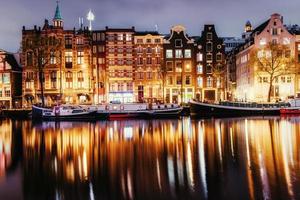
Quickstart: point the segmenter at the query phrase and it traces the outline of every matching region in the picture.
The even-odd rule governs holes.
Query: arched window
[[[68,71],[67,73],[66,71],[66,88],[72,88],[73,86],[73,76],[72,72]]]

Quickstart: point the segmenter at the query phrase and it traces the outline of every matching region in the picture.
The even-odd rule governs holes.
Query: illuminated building
[[[225,62],[225,46],[222,39],[217,36],[214,25],[205,25],[202,32],[202,36],[197,40],[196,61],[197,84],[196,85],[197,90],[196,93],[196,97],[198,100],[213,101],[224,100],[225,96],[226,69]]]
[[[92,58],[93,70],[94,88],[94,102],[97,103],[105,102],[106,100],[106,90],[105,86],[106,68],[106,49],[105,51],[106,45],[106,35],[104,30],[96,30],[92,32]]]
[[[251,52],[255,50],[263,47],[269,43],[283,44],[288,46],[290,50],[288,52],[284,52],[286,56],[289,55],[294,55],[295,47],[295,36],[290,33],[283,24],[283,17],[276,13],[270,16],[272,17],[254,29],[246,41],[245,44],[240,47],[236,55],[236,97],[238,100],[251,101],[266,101],[268,95],[269,83],[269,78],[267,74],[262,76],[258,77],[258,72],[255,66],[251,66],[250,62],[251,60]],[[295,91],[298,90],[298,86],[295,85],[295,74],[280,76],[275,82],[272,89],[271,96],[271,100],[285,100],[288,96],[295,95]]]
[[[0,108],[4,107],[7,108],[18,108],[22,106],[22,70],[14,54],[12,54],[2,50],[0,50]]]
[[[117,101],[125,103],[133,102],[135,101],[133,80],[134,66],[133,47],[134,49],[133,40],[133,36],[135,31],[134,27],[126,29],[118,29],[106,27],[105,34],[106,32],[106,73],[105,82],[107,101]]]
[[[162,100],[163,96],[162,91],[161,66],[163,61],[163,36],[158,34],[157,32],[136,32],[134,36],[135,65],[134,75],[134,85],[136,101],[141,102],[145,101],[150,102],[154,102],[158,100]]]
[[[53,105],[59,101],[65,103],[91,103],[93,98],[92,81],[91,77],[92,74],[91,59],[90,32],[88,28],[82,27],[78,30],[64,30],[63,24],[63,20],[61,16],[59,5],[57,5],[52,24],[49,24],[48,20],[45,20],[43,27],[34,26],[34,29],[27,30],[23,26],[22,35],[22,44],[21,61],[24,68],[23,73],[23,89],[24,103],[27,105],[41,101],[41,90],[39,78],[38,60],[37,51],[43,52],[43,56],[41,60],[44,86],[44,97],[46,105]]]
[[[164,60],[163,64],[165,69],[163,73],[164,89],[164,94],[166,102],[179,103],[184,102],[188,102],[189,100],[194,98],[195,94],[196,86],[195,87],[196,79],[196,71],[194,55],[195,44],[194,39],[190,38],[186,33],[186,28],[180,25],[172,27],[170,35],[166,36],[164,40]]]

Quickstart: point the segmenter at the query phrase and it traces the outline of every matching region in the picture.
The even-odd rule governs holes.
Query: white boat
[[[95,119],[96,110],[91,110],[88,108],[84,108],[80,106],[68,105],[59,105],[61,106],[56,106],[52,109],[43,108],[35,106],[33,106],[33,118],[39,118],[45,120],[80,120]]]
[[[99,105],[96,107],[98,117],[103,118],[149,118],[153,117],[157,118],[164,117],[179,117],[182,110],[182,106],[181,108],[178,104],[154,104],[140,103],[136,103],[122,104],[118,103],[116,104],[105,104]],[[91,110],[95,109],[95,108],[91,108]]]

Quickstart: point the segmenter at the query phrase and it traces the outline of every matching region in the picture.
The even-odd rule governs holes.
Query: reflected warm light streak
[[[206,199],[207,197],[207,193],[208,193],[207,189],[206,172],[205,155],[204,138],[205,138],[204,133],[205,133],[205,129],[201,122],[198,122],[198,145],[199,157],[199,161],[200,175],[203,189],[205,197]]]

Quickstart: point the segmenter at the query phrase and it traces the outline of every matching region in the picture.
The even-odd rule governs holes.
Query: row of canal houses
[[[91,30],[87,27],[82,26],[78,29],[65,30],[59,6],[57,5],[52,24],[46,19],[42,27],[35,26],[31,29],[22,28],[22,45],[20,55],[20,61],[8,52],[1,51],[0,56],[0,94],[0,106],[11,107],[30,106],[31,104],[41,102],[42,92],[47,105],[57,104],[57,102],[86,104],[118,101],[126,103],[131,102],[187,102],[191,99],[214,102],[224,100],[265,101],[268,91],[268,83],[257,80],[255,68],[249,64],[250,52],[254,49],[271,42],[283,43],[290,47],[290,54],[294,55],[298,63],[300,44],[298,26],[288,27],[283,24],[283,18],[278,14],[273,14],[270,19],[253,29],[250,22],[246,23],[244,32],[241,38],[222,38],[217,35],[214,25],[206,24],[200,36],[189,36],[184,26],[178,25],[172,27],[169,34],[161,34],[155,31],[136,31],[135,27],[125,28],[116,28],[106,27],[102,30]],[[280,79],[274,86],[273,100],[285,99],[289,96],[297,96],[300,92],[300,79],[297,73]],[[42,89],[40,83],[44,83]]]

